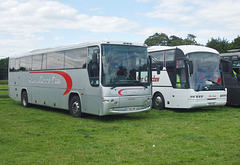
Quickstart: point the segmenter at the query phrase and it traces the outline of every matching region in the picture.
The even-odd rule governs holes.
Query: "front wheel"
[[[26,91],[23,91],[21,95],[21,98],[22,106],[26,108],[27,107],[29,106],[28,100],[28,96]]]
[[[156,109],[161,110],[165,108],[165,104],[163,96],[161,93],[158,93],[154,95],[152,102],[153,108]]]
[[[80,100],[78,96],[73,96],[70,101],[69,109],[71,114],[73,117],[82,118],[83,116],[81,110],[81,105]]]

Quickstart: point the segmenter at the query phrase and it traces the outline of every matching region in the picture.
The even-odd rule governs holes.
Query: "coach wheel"
[[[81,105],[80,100],[78,96],[73,96],[70,101],[70,106],[69,108],[70,112],[73,117],[78,117],[82,118],[83,116],[81,110]]]
[[[158,93],[154,95],[152,102],[153,108],[156,109],[161,110],[165,108],[164,98],[163,98],[162,94]]]
[[[28,107],[29,105],[28,100],[28,96],[26,91],[23,91],[21,97],[22,106],[24,107]]]

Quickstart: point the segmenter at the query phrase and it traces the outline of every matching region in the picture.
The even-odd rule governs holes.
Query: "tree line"
[[[1,59],[0,62],[0,80],[4,80],[8,79],[8,64],[9,58],[4,58],[6,59]]]
[[[187,36],[188,37],[184,39],[180,37],[174,35],[167,37],[169,36],[164,33],[156,33],[147,38],[144,43],[149,46],[159,45],[164,46],[170,46],[189,45],[202,45],[196,41],[196,36],[192,34],[188,34]],[[237,36],[234,40],[230,42],[226,39],[216,38],[211,38],[206,44],[201,46],[205,46],[216,49],[219,53],[225,53],[229,50],[236,49],[240,49],[240,36]]]

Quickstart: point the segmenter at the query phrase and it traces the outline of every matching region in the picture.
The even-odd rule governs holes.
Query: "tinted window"
[[[176,86],[174,87],[181,88],[188,88],[187,81],[187,72],[185,62],[184,60],[176,60]]]
[[[152,60],[152,70],[155,71],[157,70],[157,66],[161,68],[165,67],[164,66],[164,52],[163,51],[161,52],[152,52],[148,54],[151,56]]]
[[[147,56],[147,49],[146,47],[127,45],[111,45],[105,44],[107,45],[102,45],[102,84],[105,86],[134,86],[143,85],[141,84],[149,85],[149,72]]]
[[[64,52],[55,52],[51,53],[47,53],[47,69],[63,69],[64,67]]]
[[[188,54],[189,59],[193,62],[193,73],[190,78],[190,87],[197,91],[208,90],[222,90],[224,89],[222,85],[221,84],[221,74],[219,64],[220,62],[219,55],[217,54],[205,52],[199,52],[195,53],[192,53]]]
[[[33,60],[32,58],[33,61],[32,66],[32,70],[41,70],[42,60],[42,55],[37,55],[33,56]]]
[[[87,54],[87,48],[81,48],[79,49],[69,50],[65,51],[65,68],[86,68]]]
[[[93,86],[99,86],[99,47],[97,46],[92,46],[94,47],[89,47],[88,50],[88,71],[90,83]]]
[[[20,58],[20,70],[23,71],[27,71],[31,70],[32,66],[32,56],[28,56]]]
[[[222,71],[226,73],[231,73],[232,72],[231,67],[231,62],[230,61],[222,60],[221,63],[222,67]]]
[[[43,54],[42,59],[42,70],[47,69],[47,54]]]
[[[239,60],[236,60],[232,61],[233,68],[234,67],[240,67],[240,61]]]
[[[10,59],[9,65],[10,71],[15,71],[15,59]]]
[[[169,67],[173,67],[175,65],[174,60],[174,56],[175,58],[174,54],[175,50],[169,50],[165,52],[165,57],[166,65],[167,69]]]
[[[19,71],[19,67],[20,59],[19,58],[15,60],[15,71]]]
[[[165,55],[166,67],[170,80],[173,86],[174,86],[175,82],[174,84],[175,78],[175,64],[176,66],[174,59],[175,55],[174,54],[175,50],[169,50],[165,52]]]

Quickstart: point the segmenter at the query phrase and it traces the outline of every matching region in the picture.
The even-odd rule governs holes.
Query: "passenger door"
[[[100,80],[99,81],[100,69],[100,48],[97,46],[91,46],[93,47],[88,47],[88,62],[87,67],[88,75],[89,79],[85,81],[88,82],[88,85],[86,85],[86,88],[84,96],[84,104],[82,112],[90,113],[91,114],[100,115],[101,111],[101,95],[99,86]]]

